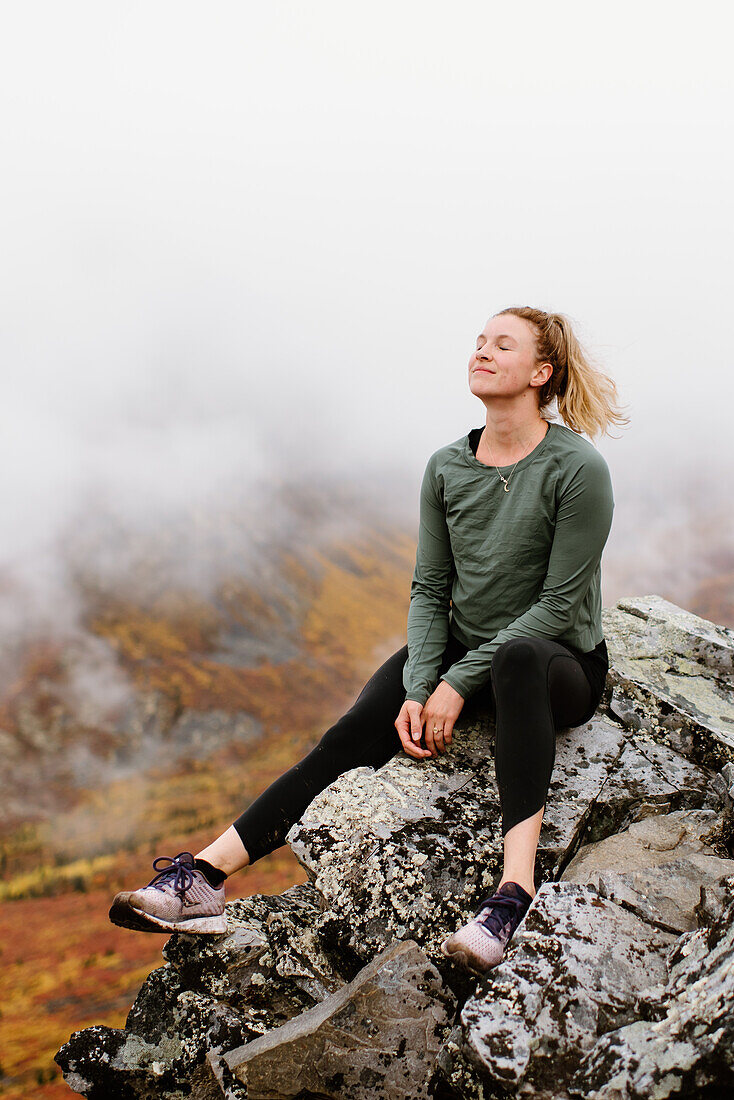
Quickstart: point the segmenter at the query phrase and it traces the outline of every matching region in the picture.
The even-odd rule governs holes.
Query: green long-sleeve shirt
[[[551,423],[542,441],[513,467],[499,467],[510,486],[506,492],[496,469],[480,462],[471,449],[469,433],[431,454],[421,484],[419,533],[407,626],[408,656],[402,676],[407,698],[424,704],[437,685],[439,667],[450,631],[470,651],[440,676],[466,699],[489,681],[492,658],[500,644],[511,638],[531,636],[562,640],[587,653],[602,640],[601,555],[610,530],[614,505],[611,479],[606,461],[592,443],[561,423]]]

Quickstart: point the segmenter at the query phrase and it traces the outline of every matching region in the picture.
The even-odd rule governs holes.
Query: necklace
[[[516,460],[516,462],[513,466],[510,475],[506,478],[502,475],[498,467],[495,463],[485,435],[485,444],[493,464],[495,467],[500,478],[504,484],[504,491],[509,493],[509,481],[513,474],[516,466],[521,459]],[[548,427],[545,434],[547,434],[549,427]],[[521,458],[526,456],[522,455]]]

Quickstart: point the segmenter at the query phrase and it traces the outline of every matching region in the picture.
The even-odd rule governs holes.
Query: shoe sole
[[[174,922],[164,920],[143,912],[130,905],[113,904],[109,912],[109,920],[118,926],[138,931],[163,934],[178,932],[205,935],[223,934],[227,932],[227,919],[225,915],[202,917]]]

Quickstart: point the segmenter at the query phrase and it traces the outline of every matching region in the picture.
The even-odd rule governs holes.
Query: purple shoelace
[[[174,857],[158,857],[153,861],[152,866],[158,872],[148,884],[146,888],[164,889],[173,879],[173,887],[176,894],[183,899],[187,890],[194,884],[194,877],[192,873],[194,867],[194,856],[188,852],[184,852]],[[162,862],[165,866],[159,867]]]
[[[514,932],[528,910],[530,902],[520,897],[498,893],[483,900],[477,908],[475,916],[482,925],[493,935],[501,940],[508,939]]]

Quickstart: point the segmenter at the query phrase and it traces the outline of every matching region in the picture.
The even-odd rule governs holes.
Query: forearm
[[[411,599],[408,615],[407,633],[408,641],[408,658],[404,667],[403,680],[407,699],[414,699],[423,705],[436,686],[440,664],[448,641],[449,631],[449,605],[444,602],[433,601],[418,595]]]
[[[553,639],[563,634],[570,622],[568,605],[550,599],[540,600],[527,611],[498,632],[492,640],[468,651],[464,657],[453,665],[441,677],[466,700],[487,684],[491,678],[491,665],[497,649],[508,639],[524,637],[540,637]]]
[[[439,667],[448,639],[452,588],[455,569],[442,498],[433,474],[433,458],[428,463],[422,482],[420,520],[416,560],[411,586],[407,623],[408,655],[404,670],[403,681],[407,697],[423,704],[436,686]]]

